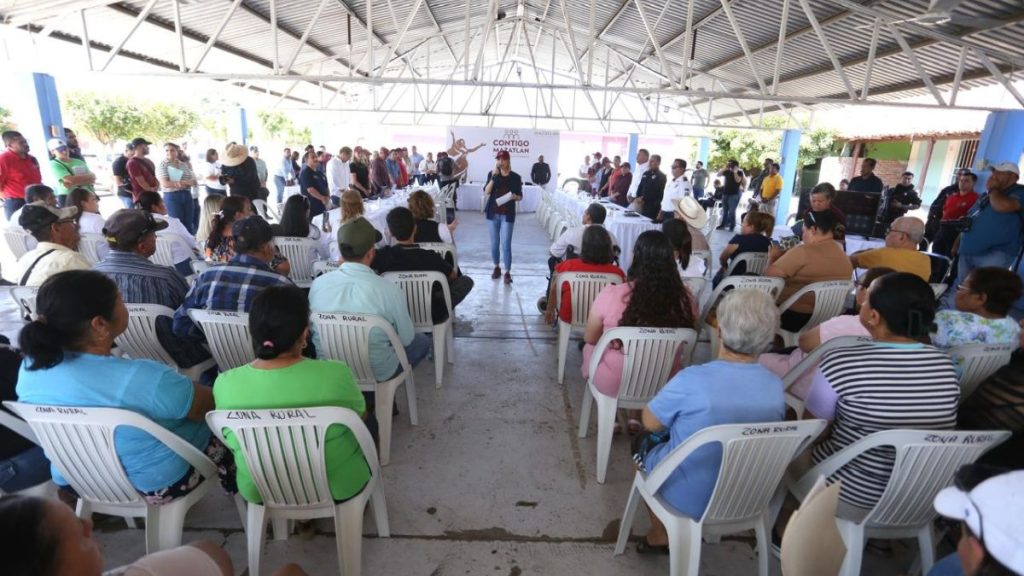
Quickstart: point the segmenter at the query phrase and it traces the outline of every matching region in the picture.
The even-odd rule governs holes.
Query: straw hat
[[[704,209],[694,197],[690,196],[684,196],[673,200],[676,217],[685,221],[689,226],[699,229],[704,227],[707,222],[707,215]]]
[[[245,161],[248,157],[248,152],[245,146],[237,144],[229,144],[225,150],[224,154],[220,160],[222,165],[228,167],[234,167],[239,165]]]

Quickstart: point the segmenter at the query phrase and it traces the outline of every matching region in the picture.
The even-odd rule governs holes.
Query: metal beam
[[[994,65],[989,57],[983,52],[975,50],[975,54],[983,65],[1010,93],[1023,107],[1024,105],[1024,99],[1021,94],[1007,77]]]
[[[672,70],[667,61],[661,47],[658,42],[644,12],[641,0],[634,0],[640,18],[648,37],[654,48],[662,67],[662,73],[668,77],[669,81],[672,86],[678,87],[680,85],[675,81]],[[724,5],[729,0],[722,0]],[[564,5],[564,0],[560,0],[562,1]]]
[[[886,25],[893,36],[917,73],[938,103],[945,106],[945,101],[928,74],[924,69],[920,62],[902,34],[897,28],[890,24]]]
[[[79,13],[81,28],[82,46],[84,50],[88,66],[90,72],[94,71],[94,67],[88,32],[88,28],[84,9],[78,11]]]
[[[158,0],[149,0],[145,7],[137,16],[132,26],[125,35],[109,54],[107,59],[101,67],[99,71],[105,71],[112,61],[122,49],[135,32],[146,19]]]
[[[780,70],[785,46],[789,15],[790,0],[783,0],[783,4],[781,13],[776,55],[773,71],[773,76],[771,90],[771,95],[776,95],[779,81]],[[746,57],[751,58],[750,53]]]
[[[860,99],[867,99],[868,92],[870,88],[870,82],[877,49],[877,46],[880,34],[881,24],[880,20],[876,18],[874,22],[865,71]]]
[[[687,4],[686,23],[684,31],[684,54],[680,84],[681,87],[688,87],[690,71],[689,64],[693,57],[692,51],[693,45],[692,39],[693,29],[692,24],[695,0],[689,0]],[[783,0],[788,4],[788,0]]]
[[[952,87],[950,98],[950,106],[955,106],[962,79],[962,75],[966,61],[967,52],[970,50],[966,47],[962,47],[961,50]]]
[[[5,24],[15,27],[20,27],[31,24],[36,31],[42,31],[42,27],[38,26],[37,22],[50,18],[63,16],[71,12],[101,7],[117,3],[120,0],[79,0],[81,1],[55,3],[51,2],[32,1],[20,2],[7,2],[11,6],[0,14],[0,20]]]
[[[293,52],[289,58],[284,68],[285,72],[290,72],[303,48],[305,48],[308,39],[313,29],[316,25],[328,0],[321,0],[312,18],[304,32],[300,38]]]
[[[798,0],[815,32],[818,37],[836,72],[840,77],[846,88],[851,100],[856,100],[856,95],[854,90],[830,44],[826,34],[817,19],[808,1],[809,0]]]
[[[735,17],[729,4],[728,0],[721,0],[721,6],[728,20],[745,55],[754,77],[762,93],[766,93],[767,89],[757,67],[741,29]]]
[[[276,7],[276,0],[269,0],[269,7],[272,49],[273,53],[273,70],[275,74],[280,73],[280,60],[278,34],[279,30]],[[349,68],[351,72],[351,66]]]
[[[209,39],[197,62],[192,66],[191,71],[194,72],[199,68],[223,31],[231,17],[241,2],[241,0],[234,0],[222,19],[219,24],[215,32]]]

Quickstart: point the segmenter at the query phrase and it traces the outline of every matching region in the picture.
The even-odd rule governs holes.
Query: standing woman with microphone
[[[492,279],[501,278],[501,269],[499,263],[499,240],[506,271],[504,277],[504,284],[511,284],[511,240],[516,214],[516,202],[522,201],[522,180],[519,174],[511,170],[509,151],[501,150],[496,156],[497,164],[494,170],[488,174],[488,179],[484,189],[485,199],[485,214],[489,222],[492,261],[494,265]]]

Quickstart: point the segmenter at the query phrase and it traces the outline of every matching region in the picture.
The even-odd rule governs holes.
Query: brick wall
[[[906,161],[884,160],[879,160],[875,169],[875,173],[883,182],[886,186],[894,186],[899,183],[902,173],[906,171],[908,165]],[[839,163],[841,177],[832,183],[838,187],[839,180],[843,178],[850,178],[859,175],[860,158],[856,159],[858,164],[854,165],[854,158],[850,157],[841,157],[837,159]]]

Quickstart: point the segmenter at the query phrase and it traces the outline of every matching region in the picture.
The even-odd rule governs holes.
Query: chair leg
[[[614,429],[616,400],[605,397],[596,398],[598,416],[597,425],[597,482],[602,485],[605,481],[610,455]]]
[[[566,323],[559,320],[558,325],[558,383],[562,384],[564,380],[564,376],[567,352],[571,330],[571,324]]]
[[[673,518],[664,523],[668,534],[670,557],[670,576],[698,576],[701,552],[701,526],[687,519],[680,522]]]
[[[378,386],[376,392],[375,411],[378,423],[379,441],[379,459],[382,466],[388,464],[390,456],[391,435],[393,416],[392,411],[395,393],[395,386]],[[406,380],[406,386],[409,387],[409,380]]]
[[[157,531],[155,537],[158,548],[146,553],[172,549],[181,545],[183,525],[188,508],[187,500],[183,498],[160,507],[152,506],[146,508],[160,508],[156,524],[150,526],[149,517],[147,513],[147,543],[149,540],[149,533],[153,530]]]
[[[247,508],[246,534],[247,540],[248,570],[249,576],[259,576],[260,570],[260,562],[265,531],[266,523],[266,508],[262,505],[250,503]]]
[[[769,576],[769,563],[771,556],[770,551],[771,533],[770,512],[765,512],[762,516],[761,522],[755,527],[756,541],[756,546],[758,558],[758,576]]]
[[[852,522],[839,520],[837,524],[847,550],[840,572],[840,576],[860,576],[862,560],[865,543],[864,532],[862,527]]]
[[[580,420],[578,430],[578,438],[586,438],[588,434],[592,407],[594,400],[590,389],[589,382],[584,387],[584,395],[581,403]]]
[[[358,499],[354,499],[336,507],[335,514],[336,543],[341,576],[361,576],[362,529],[365,501]]]
[[[418,409],[415,384],[413,372],[410,370],[407,374],[404,383],[407,399],[407,408],[409,415],[410,424],[415,426],[418,425]]]
[[[243,530],[247,530],[247,503],[240,494],[236,493],[234,496],[234,500],[240,519]]]
[[[432,330],[435,377],[435,385],[436,389],[440,389],[442,385],[445,360],[446,345],[444,325],[435,325]]]
[[[447,362],[450,364],[455,364],[454,331],[454,322],[451,318],[447,324],[446,336],[447,348]]]
[[[918,535],[918,539],[921,556],[921,560],[922,574],[928,574],[931,570],[934,563],[934,552],[935,550],[934,535],[931,522],[921,529]]]
[[[378,535],[381,538],[390,538],[390,533],[389,520],[384,489],[380,478],[377,478],[373,491],[370,496],[370,504],[373,513]]]
[[[287,518],[280,517],[271,519],[273,539],[278,541],[287,540],[290,532],[289,527],[289,522]]]
[[[614,555],[618,555],[623,554],[630,535],[636,512],[639,503],[642,498],[634,480],[626,505],[622,519],[621,519],[619,532],[614,551]]]
[[[83,498],[79,497],[76,508],[76,515],[82,519],[91,519],[92,512],[92,508],[91,504]],[[134,519],[130,519],[133,521],[129,523],[129,527],[133,527]],[[125,517],[126,521],[131,517]]]

